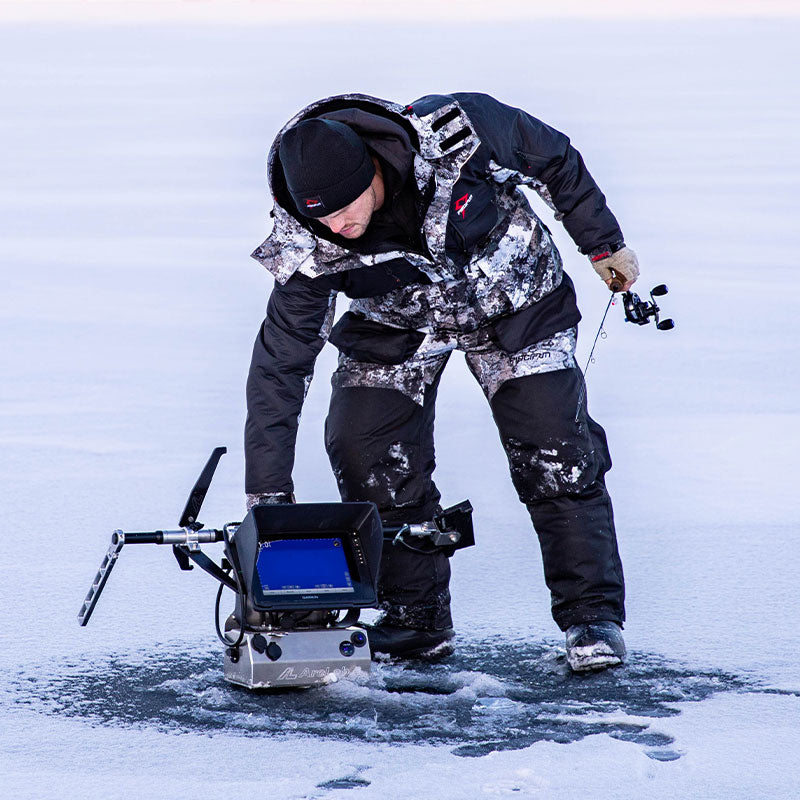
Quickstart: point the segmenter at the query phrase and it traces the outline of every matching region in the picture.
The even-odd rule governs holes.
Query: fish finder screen
[[[287,539],[268,541],[260,544],[256,565],[257,572],[264,592],[271,594],[293,594],[312,591],[316,593],[331,593],[354,592],[345,554],[342,538],[331,538]]]

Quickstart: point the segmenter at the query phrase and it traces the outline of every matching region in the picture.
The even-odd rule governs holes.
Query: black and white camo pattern
[[[312,278],[367,266],[401,256],[422,270],[435,284],[442,281],[466,281],[472,285],[471,301],[486,319],[524,308],[540,299],[560,284],[562,264],[549,234],[516,186],[520,184],[530,185],[549,200],[546,187],[540,182],[491,162],[489,175],[495,187],[499,219],[486,244],[464,268],[454,264],[445,251],[448,216],[453,187],[466,163],[479,147],[480,142],[467,116],[456,101],[425,116],[405,115],[405,119],[414,126],[420,141],[419,151],[414,160],[414,175],[421,192],[433,183],[434,192],[421,226],[431,258],[412,253],[396,252],[373,255],[359,255],[327,240],[317,237],[276,202],[271,213],[273,229],[268,239],[251,254],[270,271],[279,283],[285,283],[296,271]],[[359,301],[358,311],[377,321],[391,309],[397,309],[397,292],[369,301]],[[429,306],[438,300],[436,290],[428,287],[416,287],[416,297],[403,298],[410,304],[411,316],[394,323],[409,328],[419,317],[412,312],[418,306]],[[285,125],[272,146],[268,160],[268,174],[271,180],[281,137],[286,130],[335,98],[326,98],[304,109]],[[368,101],[400,115],[404,108],[400,105],[364,95],[348,94],[335,99]],[[467,135],[447,151],[442,146],[452,135],[462,131]],[[454,111],[459,113],[439,130],[433,131],[434,122]],[[431,324],[431,320],[421,322],[421,327]]]
[[[390,389],[401,392],[418,404],[423,405],[425,389],[444,366],[454,349],[464,350],[467,364],[489,401],[507,380],[574,367],[577,329],[571,328],[555,334],[514,353],[507,353],[499,349],[490,339],[484,328],[470,333],[445,333],[441,331],[427,335],[417,352],[409,359],[398,365],[388,365],[360,362],[342,354],[331,381],[335,388],[366,387]]]
[[[420,403],[421,393],[454,348],[465,350],[468,362],[490,398],[505,379],[573,366],[574,334],[565,332],[511,356],[493,347],[485,330],[491,320],[526,308],[559,287],[562,279],[562,261],[545,226],[533,211],[518,185],[525,184],[539,192],[553,206],[545,184],[491,162],[488,176],[494,187],[498,221],[486,242],[463,267],[455,264],[444,249],[453,188],[464,166],[481,144],[468,118],[456,101],[426,116],[404,115],[419,135],[420,146],[414,160],[414,175],[421,192],[431,185],[435,187],[422,227],[431,258],[415,253],[400,252],[360,255],[313,234],[276,202],[272,215],[274,226],[269,238],[252,254],[283,284],[297,271],[311,278],[369,266],[401,256],[430,277],[432,284],[403,287],[378,297],[353,300],[349,309],[381,324],[426,332],[426,338],[416,355],[400,367],[360,364],[342,355],[334,381],[343,386],[364,385],[397,388]],[[299,112],[281,131],[271,149],[268,164],[270,178],[283,132],[333,99],[328,97]],[[380,99],[354,94],[337,98],[372,102],[400,115],[404,107]],[[463,130],[466,135],[450,149],[443,149],[442,143]],[[458,114],[434,132],[434,122],[456,110]],[[320,335],[326,339],[333,316],[333,303]]]
[[[512,379],[564,369],[571,369],[576,365],[574,356],[577,336],[577,328],[571,328],[556,333],[515,353],[508,353],[488,345],[478,351],[467,351],[466,356],[467,364],[490,402],[504,382]]]
[[[404,287],[376,298],[362,298],[352,301],[350,310],[387,325],[420,330],[453,329],[464,330],[477,328],[500,316],[524,309],[559,287],[563,276],[562,261],[549,233],[531,209],[525,197],[517,189],[510,192],[499,192],[498,203],[501,217],[489,241],[460,271],[460,277],[453,279],[441,278],[432,284]]]
[[[557,220],[563,219],[564,214],[558,211],[547,186],[540,180],[513,169],[502,167],[493,160],[489,161],[489,170],[493,180],[501,184],[505,183],[514,186],[521,185],[526,185],[534,190],[554,213]]]
[[[422,227],[429,250],[444,279],[460,279],[464,273],[451,261],[445,250],[446,229],[453,188],[460,176],[462,168],[481,144],[466,115],[456,102],[443,106],[432,113],[423,117],[411,116],[408,120],[414,125],[420,140],[420,152],[415,158],[414,172],[420,190],[424,190],[431,180],[435,181],[434,194],[429,204]],[[443,144],[452,135],[464,131],[470,131],[452,150],[442,150]],[[432,126],[441,118],[457,110],[458,115],[434,132]]]

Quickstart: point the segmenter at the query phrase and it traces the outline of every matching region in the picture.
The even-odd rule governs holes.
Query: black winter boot
[[[440,630],[424,630],[398,627],[379,623],[375,625],[363,625],[368,634],[370,650],[374,660],[379,656],[387,656],[397,658],[414,658],[431,661],[440,659],[450,655],[454,652],[453,640],[455,635],[453,628],[447,628]]]
[[[566,642],[567,658],[570,668],[576,672],[599,670],[622,664],[626,656],[626,650],[620,626],[616,622],[602,620],[572,625],[566,632]]]

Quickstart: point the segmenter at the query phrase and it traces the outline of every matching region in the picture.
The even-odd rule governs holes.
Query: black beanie
[[[375,173],[375,168],[363,140],[347,125],[336,121],[315,118],[302,121],[285,132],[280,142],[279,155],[290,194],[301,214],[316,218],[325,216],[340,210],[354,201],[370,186]]]

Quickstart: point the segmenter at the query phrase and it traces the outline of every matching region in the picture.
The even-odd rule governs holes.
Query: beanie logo
[[[466,209],[473,198],[473,195],[469,194],[465,194],[455,202],[455,210],[458,215],[460,215],[464,220]]]
[[[314,197],[307,198],[304,200],[306,209],[313,209],[323,207],[324,205],[321,199],[318,195]]]

